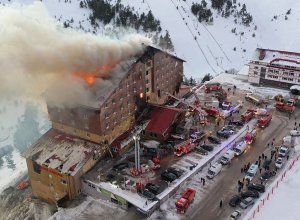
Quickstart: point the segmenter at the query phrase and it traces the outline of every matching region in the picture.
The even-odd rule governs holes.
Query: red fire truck
[[[193,200],[195,196],[196,192],[196,190],[189,188],[187,188],[187,190],[183,192],[182,197],[178,199],[176,203],[175,202],[176,208],[178,213],[185,213],[190,204]]]
[[[255,114],[254,115],[255,110],[251,109],[246,109],[248,110],[241,115],[241,120],[247,122],[251,120],[254,116]]]
[[[178,157],[182,156],[182,155],[190,152],[195,149],[195,144],[190,140],[179,144],[176,146],[174,146],[175,149],[174,154],[178,156]]]
[[[205,89],[205,93],[210,93],[212,91],[217,91],[223,88],[222,87],[220,84],[221,83],[207,83],[206,85],[205,83],[204,91]]]
[[[219,116],[219,110],[217,108],[213,107],[208,107],[210,108],[203,108],[204,111],[210,116],[215,117]]]
[[[268,113],[264,115],[261,115],[257,122],[257,126],[263,128],[267,126],[270,122],[272,118],[272,114]]]
[[[294,105],[282,102],[278,102],[275,104],[275,108],[279,111],[283,111],[293,113],[295,109],[295,106]]]

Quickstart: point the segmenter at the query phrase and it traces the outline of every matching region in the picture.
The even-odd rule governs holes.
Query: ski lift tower
[[[140,169],[140,143],[139,145],[140,136],[136,134],[132,136],[134,137],[133,138],[135,142],[135,162],[134,175],[136,175],[136,176],[140,174],[141,170]]]

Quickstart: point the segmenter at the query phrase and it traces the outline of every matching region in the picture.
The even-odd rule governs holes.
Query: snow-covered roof
[[[276,65],[285,66],[290,66],[299,68],[300,66],[300,53],[284,51],[274,50],[269,49],[257,48],[255,52],[252,60],[264,62]]]
[[[36,142],[33,146],[23,153],[24,158],[30,158],[34,161],[40,165],[44,165],[52,169],[58,169],[62,173],[67,173],[72,175],[76,174],[78,170],[82,167],[87,160],[93,156],[95,150],[100,148],[101,146],[95,143],[90,142],[86,141],[63,134],[51,129]]]
[[[294,85],[290,87],[290,90],[299,90],[300,92],[300,86],[298,85]]]

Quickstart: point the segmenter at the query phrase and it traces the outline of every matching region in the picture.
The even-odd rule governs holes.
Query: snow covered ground
[[[47,131],[50,125],[48,119],[47,112],[44,105],[39,102],[31,100],[25,99],[0,99],[0,145],[0,150],[4,147],[10,146],[12,150],[5,155],[0,157],[0,193],[6,187],[13,181],[18,179],[21,175],[27,173],[27,168],[25,158],[21,157],[20,152],[24,149],[18,149],[16,145],[26,139],[26,137],[35,139],[39,138],[39,134],[34,134],[35,130],[32,130],[35,125],[34,121],[38,123],[38,131],[42,134]],[[31,120],[33,118],[29,118],[28,108],[31,112],[36,110],[35,121]],[[24,137],[18,137],[16,134],[17,131],[23,133]]]
[[[299,219],[300,213],[299,206],[300,184],[300,180],[299,176],[300,172],[300,151],[295,147],[295,151],[290,158],[285,167],[283,171],[277,177],[268,187],[266,191],[263,196],[258,203],[256,203],[244,218],[246,220],[254,219],[259,220],[272,219],[276,220],[279,219],[292,220]],[[300,139],[298,136],[295,141],[295,146],[300,146]],[[263,198],[265,202],[263,204]]]

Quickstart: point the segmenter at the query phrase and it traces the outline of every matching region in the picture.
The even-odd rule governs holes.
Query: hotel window
[[[112,104],[115,104],[115,99],[112,99]]]
[[[108,113],[105,113],[105,119],[109,118],[109,117]]]
[[[61,178],[61,183],[65,185],[67,184],[66,180],[62,179]]]
[[[146,92],[149,92],[149,88],[146,88]]]
[[[86,133],[86,135],[89,139],[91,137],[90,134],[91,133]]]
[[[84,114],[83,117],[84,119],[88,119],[88,118],[87,114]]]
[[[110,124],[106,123],[106,129],[109,129],[109,125]]]
[[[105,103],[105,108],[108,108],[108,103]]]

